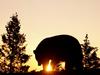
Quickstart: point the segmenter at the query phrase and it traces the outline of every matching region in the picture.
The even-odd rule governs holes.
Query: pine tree
[[[100,59],[100,58],[98,58],[96,53],[98,49],[99,48],[90,46],[90,41],[88,39],[88,34],[86,34],[84,42],[84,44],[81,44],[83,53],[83,65],[85,69],[96,69],[100,68],[100,61],[99,63]]]
[[[20,26],[21,28],[20,21],[19,23],[17,12],[15,16],[14,14],[11,18],[11,21],[7,23],[9,24],[7,26],[6,24],[6,29],[7,33],[2,35],[2,37],[3,45],[1,45],[0,54],[0,68],[1,66],[0,71],[3,72],[9,73],[24,72],[28,72],[28,70],[29,66],[27,65],[24,64],[28,61],[28,60],[30,56],[30,55],[25,54],[25,52],[26,46],[24,44],[26,40],[25,39],[25,34],[21,34],[20,31]]]

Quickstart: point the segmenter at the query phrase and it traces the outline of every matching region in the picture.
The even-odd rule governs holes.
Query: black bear
[[[42,64],[45,69],[45,66],[51,58],[53,64],[56,64],[60,62],[61,61],[65,61],[65,69],[70,71],[74,70],[78,70],[78,71],[82,70],[83,66],[82,65],[82,59],[83,57],[81,48],[80,44],[77,39],[69,35],[56,35],[58,36],[49,37],[42,40],[37,47],[35,51],[34,49],[34,52],[36,59],[37,60],[39,65],[40,65]]]

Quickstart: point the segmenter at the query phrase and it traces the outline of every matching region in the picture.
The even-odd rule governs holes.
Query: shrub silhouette
[[[81,71],[83,67],[82,64],[82,59],[83,57],[81,48],[80,44],[77,39],[71,36],[67,35],[59,35],[51,37],[50,37],[43,39],[37,47],[35,51],[34,50],[35,57],[36,55],[36,60],[37,60],[39,65],[43,64],[43,68],[45,68],[45,63],[46,65],[50,58],[52,60],[52,64],[54,64],[54,65],[60,62],[61,61],[65,61],[66,65],[66,67],[65,65],[66,70],[71,71],[78,70],[76,71]]]

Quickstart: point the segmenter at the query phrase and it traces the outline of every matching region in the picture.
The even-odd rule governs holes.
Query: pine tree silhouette
[[[9,24],[7,26],[6,24],[6,29],[7,33],[2,35],[2,37],[3,45],[1,45],[0,54],[0,71],[2,72],[11,73],[24,72],[28,72],[29,65],[28,67],[28,65],[24,65],[24,62],[25,64],[28,60],[30,56],[30,55],[25,54],[26,49],[25,51],[26,46],[24,44],[26,40],[25,39],[25,34],[20,34],[20,26],[21,28],[20,22],[19,22],[17,13],[11,17],[11,21],[7,23]]]
[[[90,41],[88,39],[88,35],[87,33],[84,40],[84,44],[81,44],[83,53],[83,64],[84,68],[89,69],[96,69],[100,68],[100,61],[99,63],[100,59],[100,58],[98,58],[96,53],[98,49],[99,48],[90,46]]]

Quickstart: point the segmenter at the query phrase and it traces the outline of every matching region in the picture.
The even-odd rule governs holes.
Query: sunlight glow
[[[65,70],[65,62],[60,62],[61,66],[61,70]]]
[[[52,68],[51,62],[53,61],[49,60],[49,62],[47,66],[46,71],[50,72],[50,71],[54,70]]]
[[[58,63],[55,68],[55,71],[60,71],[65,70],[65,63],[66,62],[62,61]]]

